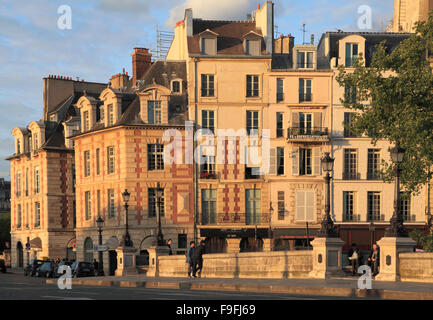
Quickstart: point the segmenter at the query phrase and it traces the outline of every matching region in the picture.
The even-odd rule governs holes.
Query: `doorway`
[[[114,250],[110,250],[109,253],[109,274],[110,276],[114,276],[115,275],[115,271],[117,268],[117,252]]]
[[[17,245],[17,266],[20,268],[24,267],[23,266],[23,247],[21,242],[18,242]]]

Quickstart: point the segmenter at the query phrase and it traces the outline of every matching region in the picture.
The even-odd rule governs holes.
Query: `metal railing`
[[[299,96],[299,102],[312,102],[313,95],[311,94],[313,93],[300,93]]]
[[[329,136],[329,133],[328,128],[324,127],[306,127],[308,128],[300,127],[291,127],[293,128],[288,128],[288,137],[290,138],[303,136],[310,137],[325,137]]]

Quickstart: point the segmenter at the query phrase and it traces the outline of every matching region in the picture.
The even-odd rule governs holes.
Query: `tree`
[[[418,230],[415,230],[410,233],[410,237],[418,243],[416,244],[420,246],[427,252],[433,252],[433,234],[427,235],[424,234]]]
[[[0,252],[1,250],[2,252],[5,247],[5,242],[11,242],[10,227],[10,213],[6,213],[8,214],[1,215],[0,218]]]
[[[433,77],[432,68],[428,58],[430,52],[433,52],[433,12],[426,22],[417,23],[417,32],[402,42],[393,51],[389,52],[384,41],[377,46],[369,66],[364,66],[361,57],[357,62],[353,72],[348,72],[340,65],[337,81],[341,86],[351,88],[351,91],[356,90],[356,100],[346,96],[342,101],[345,107],[357,111],[349,129],[359,135],[364,135],[371,138],[374,145],[381,140],[387,140],[392,144],[399,143],[406,151],[404,161],[401,165],[402,172],[401,181],[407,191],[416,192],[432,178],[433,158]],[[394,175],[393,164],[382,161],[381,171],[385,182],[391,182]]]

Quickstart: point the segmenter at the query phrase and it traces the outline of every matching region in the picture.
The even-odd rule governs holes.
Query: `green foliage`
[[[338,83],[344,87],[356,88],[356,100],[342,99],[344,106],[357,112],[349,129],[358,135],[370,136],[374,145],[381,140],[386,140],[393,144],[399,142],[401,147],[406,149],[405,159],[401,166],[402,171],[401,180],[406,190],[413,192],[419,191],[421,186],[432,178],[433,156],[433,77],[432,68],[427,58],[427,52],[433,52],[433,14],[427,22],[418,23],[418,33],[412,35],[391,52],[385,47],[385,41],[378,45],[369,66],[364,68],[362,59],[358,59],[353,72],[346,70],[343,66],[339,66]],[[382,162],[381,171],[384,181],[391,182],[394,175],[392,163]]]
[[[8,214],[1,215],[0,218],[0,248],[6,241],[9,242],[11,241],[10,232],[10,213],[6,213]]]
[[[415,230],[410,233],[410,237],[415,241],[417,242],[417,245],[422,246],[423,249],[427,252],[433,252],[433,235],[425,235],[418,230]]]

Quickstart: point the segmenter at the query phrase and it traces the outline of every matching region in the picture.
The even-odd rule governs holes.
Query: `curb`
[[[240,292],[275,293],[295,295],[339,297],[373,299],[408,300],[433,300],[433,292],[399,291],[395,290],[379,289],[364,290],[348,288],[338,288],[308,287],[280,285],[239,285],[224,283],[196,283],[177,281],[148,281],[94,280],[82,280],[72,279],[72,285],[114,287],[135,288],[158,289],[193,290],[200,291],[219,291]],[[47,279],[46,284],[57,284],[57,279]]]

